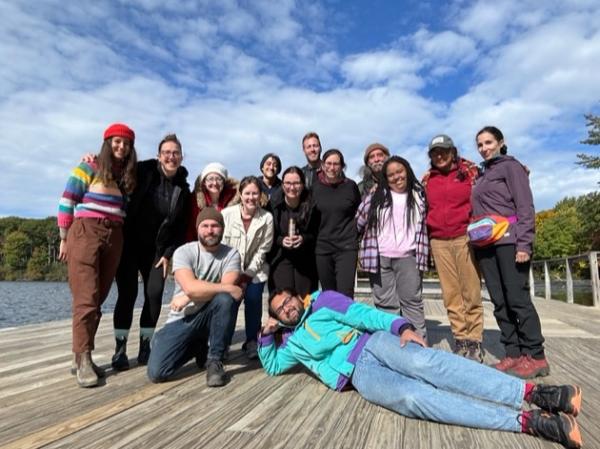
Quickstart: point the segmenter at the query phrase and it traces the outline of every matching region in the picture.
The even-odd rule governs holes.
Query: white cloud
[[[376,85],[383,82],[391,82],[398,86],[413,89],[421,87],[423,84],[420,78],[416,73],[420,67],[420,63],[415,60],[408,57],[395,50],[388,51],[380,51],[364,53],[350,56],[342,63],[341,68],[342,72],[347,80],[352,84],[365,85]]]
[[[413,35],[413,38],[419,55],[428,59],[428,63],[434,70],[445,67],[450,69],[454,66],[458,65],[462,65],[473,61],[477,55],[476,43],[470,38],[449,30],[437,33],[433,33],[423,28],[422,28]]]

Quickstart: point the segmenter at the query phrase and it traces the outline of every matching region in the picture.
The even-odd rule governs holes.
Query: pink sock
[[[525,386],[524,396],[524,400],[529,403],[531,402],[531,398],[533,390],[535,386],[535,384],[531,383],[526,383]]]
[[[531,412],[529,411],[523,411],[521,415],[520,414],[521,420],[521,432],[523,433],[527,433],[528,425],[529,419],[530,421],[530,416]]]

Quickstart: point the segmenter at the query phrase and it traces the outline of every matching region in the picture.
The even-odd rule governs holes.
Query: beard
[[[219,245],[222,239],[222,233],[220,233],[215,235],[209,236],[204,238],[199,235],[198,240],[203,247],[214,247]]]

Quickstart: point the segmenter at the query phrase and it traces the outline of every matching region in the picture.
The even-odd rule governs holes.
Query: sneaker
[[[129,370],[129,363],[126,351],[127,342],[127,338],[116,338],[115,341],[116,341],[115,352],[112,357],[111,364],[114,370],[119,371]]]
[[[227,376],[224,370],[222,362],[217,360],[209,360],[207,366],[207,385],[210,387],[219,387],[225,385],[227,380]]]
[[[555,386],[539,384],[534,387],[531,396],[531,402],[542,409],[553,413],[562,412],[576,416],[580,413],[582,396],[580,387],[575,385],[569,385]]]
[[[460,356],[465,357],[468,351],[467,346],[467,341],[463,340],[455,340],[455,345],[453,349],[453,353]]]
[[[509,357],[507,356],[502,359],[497,363],[493,365],[493,368],[503,372],[506,372],[511,369],[520,361],[520,357],[512,358],[514,357]]]
[[[150,338],[140,337],[139,351],[137,358],[138,365],[147,365],[149,358],[151,349],[150,348]]]
[[[99,380],[97,375],[94,370],[92,364],[90,352],[84,352],[76,355],[76,365],[77,363],[76,377],[78,385],[85,388],[89,387],[93,387],[97,385]]]
[[[472,341],[468,340],[470,341],[466,341],[466,346],[467,352],[465,355],[466,358],[474,361],[478,363],[483,363],[484,359],[484,353],[480,342],[476,341]]]
[[[257,345],[257,341],[248,341],[250,342],[246,342],[243,349],[247,358],[251,360],[255,360],[258,359]]]
[[[203,369],[206,364],[208,352],[208,340],[199,340],[195,359],[195,363],[199,369]]]
[[[582,440],[580,431],[577,422],[573,416],[564,414],[554,414],[539,410],[533,410],[529,415],[525,428],[525,432],[551,441],[557,442],[568,448],[576,449],[582,447]]]
[[[517,364],[508,370],[507,373],[525,379],[529,379],[539,377],[548,376],[550,372],[550,369],[548,364],[546,358],[540,359],[534,359],[528,354],[521,357]]]

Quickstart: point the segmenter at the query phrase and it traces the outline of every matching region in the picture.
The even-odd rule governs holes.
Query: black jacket
[[[274,226],[274,235],[272,248],[267,259],[271,265],[276,265],[280,259],[286,259],[314,264],[314,253],[315,243],[319,225],[318,215],[311,200],[309,199],[310,207],[304,223],[296,223],[296,234],[303,236],[303,243],[298,249],[290,249],[282,247],[283,238],[287,236],[288,232],[287,223],[282,227],[281,218],[283,213],[287,213],[287,207],[284,198],[283,191],[279,190],[276,194],[272,196],[267,209],[272,213]]]
[[[170,180],[172,187],[168,209],[168,213],[156,229],[150,229],[149,224],[154,222],[158,213],[152,205],[152,199],[164,178],[158,160],[154,159],[137,162],[137,185],[130,199],[127,209],[127,215],[125,221],[125,245],[135,251],[141,245],[155,244],[157,256],[171,258],[176,248],[183,243],[186,223],[186,206],[189,200],[190,190],[187,181],[188,172],[182,165]],[[149,237],[154,242],[148,241]]]

